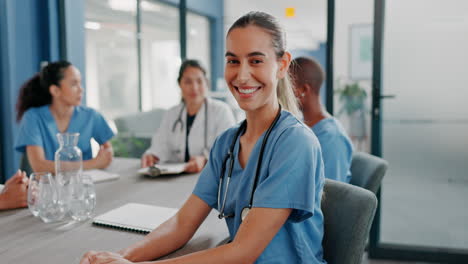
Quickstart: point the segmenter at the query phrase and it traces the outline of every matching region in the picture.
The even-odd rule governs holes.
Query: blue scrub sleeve
[[[202,171],[195,187],[193,193],[208,204],[212,208],[217,209],[217,198],[219,182],[220,171],[221,171],[223,159],[226,153],[222,153],[222,147],[218,142],[218,137],[214,143],[212,148],[210,152],[209,158],[206,165]]]
[[[36,112],[28,111],[23,115],[19,128],[19,132],[16,139],[15,149],[20,152],[25,153],[26,147],[31,145],[43,147],[43,141],[41,136],[40,125],[40,119]]]
[[[285,130],[279,137],[272,149],[273,153],[270,161],[264,161],[268,163],[268,175],[260,180],[254,195],[253,207],[280,208],[289,208],[293,209],[289,219],[296,223],[305,220],[313,215],[316,196],[316,184],[317,179],[323,178],[323,164],[321,156],[320,146],[315,136],[305,127],[292,127]]]
[[[101,145],[105,143],[111,139],[114,135],[114,134],[109,125],[102,115],[94,110],[94,116],[93,121],[94,119],[93,129],[93,133],[92,137]]]
[[[348,182],[348,177],[349,171],[351,164],[352,151],[352,147],[344,136],[340,135],[331,135],[329,136],[325,136],[319,140],[321,141],[323,159],[325,164],[325,176],[331,179],[343,182]]]

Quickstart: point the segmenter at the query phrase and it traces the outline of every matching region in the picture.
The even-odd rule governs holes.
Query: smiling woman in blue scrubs
[[[246,112],[246,121],[228,130],[218,137],[211,151],[209,159],[192,194],[177,214],[157,228],[141,241],[117,253],[101,252],[88,252],[83,258],[81,263],[128,263],[152,260],[178,249],[188,241],[213,208],[219,211],[221,218],[226,218],[232,242],[221,246],[173,259],[161,261],[165,263],[325,263],[322,257],[323,217],[320,206],[324,182],[323,165],[319,143],[313,132],[293,115],[298,110],[288,78],[288,68],[292,57],[285,50],[284,35],[275,18],[265,13],[252,12],[238,19],[228,32],[226,43],[226,57],[225,78],[231,92],[240,106]]]
[[[49,64],[24,84],[20,91],[17,106],[17,119],[20,123],[19,132],[16,138],[15,149],[20,152],[26,153],[33,171],[55,171],[54,160],[54,155],[59,146],[56,134],[65,132],[72,133],[80,133],[78,145],[83,154],[83,169],[106,168],[112,160],[113,152],[109,141],[114,135],[106,121],[99,113],[92,109],[84,106],[80,106],[83,93],[80,71],[67,61],[57,61]],[[101,147],[97,156],[93,159],[90,142],[91,138],[95,139]]]

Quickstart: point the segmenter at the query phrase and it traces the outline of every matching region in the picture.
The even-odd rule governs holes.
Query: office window
[[[180,91],[177,81],[178,71],[181,63],[180,52],[179,27],[179,12],[177,8],[168,5],[153,1],[154,2],[143,2],[141,5],[141,41],[142,77],[142,110],[147,111],[156,108],[168,108],[176,104],[180,101]]]
[[[211,70],[210,55],[210,22],[208,18],[191,12],[187,12],[187,58],[191,59],[195,59],[199,60],[206,69],[208,76]]]
[[[86,0],[85,22],[86,38],[86,93],[87,105],[99,110],[108,118],[113,118],[124,114],[138,111],[139,106],[138,87],[137,49],[136,34],[136,0],[118,1]]]
[[[141,111],[148,111],[155,108],[162,108],[166,109],[180,102],[180,89],[177,82],[178,71],[181,63],[181,51],[179,7],[152,0],[141,0],[138,8],[136,0],[86,0],[85,22],[86,36],[86,91],[87,105],[96,109],[103,113],[107,118],[112,119]],[[187,57],[200,60],[210,74],[210,20],[206,17],[188,11],[187,16]],[[140,27],[138,27],[137,13],[140,13]],[[139,86],[141,82],[141,92]]]

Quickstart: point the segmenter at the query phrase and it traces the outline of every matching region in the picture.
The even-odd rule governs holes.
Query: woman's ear
[[[288,73],[289,68],[291,61],[291,55],[287,50],[279,60],[279,65],[278,74],[277,72],[278,79],[282,79],[285,78]]]
[[[50,85],[49,87],[49,91],[52,96],[54,97],[59,95],[60,93],[60,88],[56,85]]]

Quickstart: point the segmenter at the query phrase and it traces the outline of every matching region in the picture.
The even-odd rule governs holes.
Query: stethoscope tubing
[[[205,117],[204,128],[204,143],[203,152],[208,152],[207,136],[208,122],[208,101],[206,97],[204,100],[205,109],[204,110]],[[176,127],[180,122],[181,132],[183,132],[184,126],[184,124],[182,120],[182,114],[186,107],[185,102],[183,102],[183,104],[179,112],[178,117],[174,123],[172,128],[172,132],[175,132]],[[185,143],[188,144],[188,142]]]
[[[224,210],[228,192],[230,180],[232,176],[232,173],[234,161],[234,147],[237,140],[241,133],[245,131],[247,123],[245,119],[236,133],[235,137],[231,143],[228,153],[224,159],[223,162],[218,189],[218,206],[219,212],[218,218],[222,219],[223,218],[233,217],[235,213],[226,215],[224,214]],[[261,169],[264,150],[266,146],[267,141],[274,127],[278,121],[281,115],[281,105],[274,120],[270,126],[267,130],[263,139],[257,163],[256,171],[252,187],[248,206],[244,207],[242,211],[241,218],[242,221],[252,206],[253,203],[254,193],[258,184],[258,180],[260,173]],[[228,159],[230,159],[229,170],[226,182],[226,189],[224,193],[221,208],[220,207],[220,203],[221,189],[223,185],[224,173],[226,167],[226,163]]]

